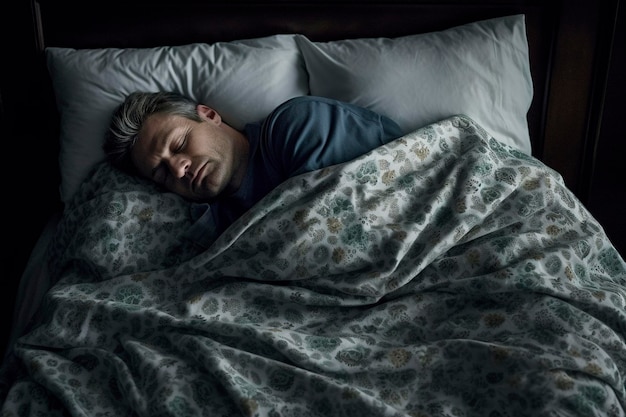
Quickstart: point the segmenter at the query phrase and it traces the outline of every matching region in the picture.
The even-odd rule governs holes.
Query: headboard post
[[[601,99],[604,93],[608,68],[608,51],[606,47],[614,29],[614,13],[617,1],[594,2],[583,0],[575,0],[561,3],[550,78],[551,82],[548,92],[546,113],[545,136],[543,144],[542,160],[561,173],[567,185],[585,202],[587,192],[589,171],[593,156],[593,150],[599,127],[599,119],[598,115],[601,110]]]
[[[594,61],[589,106],[585,148],[582,155],[581,168],[578,174],[579,183],[578,196],[588,204],[591,193],[598,159],[597,150],[602,132],[602,122],[604,110],[606,104],[609,72],[611,71],[611,61],[613,54],[618,21],[618,16],[620,5],[620,0],[607,0],[600,3],[603,7],[600,9],[598,38],[594,55]]]

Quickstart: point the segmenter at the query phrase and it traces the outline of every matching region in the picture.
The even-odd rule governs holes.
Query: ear
[[[199,103],[196,107],[197,112],[200,117],[208,121],[215,123],[217,125],[221,125],[222,121],[221,117],[217,111],[207,106]]]

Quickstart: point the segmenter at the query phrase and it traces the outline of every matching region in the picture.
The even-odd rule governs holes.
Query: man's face
[[[200,105],[196,108],[203,121],[198,122],[179,116],[160,114],[153,114],[146,119],[130,152],[131,159],[141,175],[156,182],[171,191],[193,200],[206,201],[224,192],[229,193],[235,191],[241,183],[247,162],[248,144],[243,135],[222,122],[220,116],[211,108]]]

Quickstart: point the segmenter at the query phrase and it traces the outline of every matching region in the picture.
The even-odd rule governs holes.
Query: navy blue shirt
[[[311,96],[301,96],[289,100],[279,106],[262,121],[248,124],[243,128],[250,145],[248,167],[240,188],[233,194],[219,197],[208,203],[193,203],[191,209],[194,223],[186,233],[186,237],[206,248],[239,217],[282,182],[296,175],[352,160],[402,135],[400,127],[391,119],[361,107],[330,99]]]

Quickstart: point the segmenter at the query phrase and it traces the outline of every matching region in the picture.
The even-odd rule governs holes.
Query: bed
[[[516,1],[469,2],[277,1],[106,3],[83,5],[42,0],[29,4],[36,50],[33,66],[37,100],[46,110],[33,130],[41,150],[34,158],[46,173],[36,205],[41,215],[24,269],[20,269],[14,315],[1,374],[2,416],[355,416],[624,416],[626,408],[626,262],[600,223],[581,200],[587,185],[580,175],[588,162],[590,129],[600,120],[597,110],[598,65],[607,64],[610,54],[592,46],[604,35],[599,24],[615,10],[582,1],[563,7],[560,2]],[[188,201],[103,163],[102,139],[114,107],[133,90],[175,90],[211,104],[236,129],[264,117],[281,102],[300,95],[324,96],[371,108],[396,120],[404,132],[400,137],[353,160],[287,179],[204,249],[191,244],[183,236],[193,223]],[[565,42],[575,34],[577,45]]]

